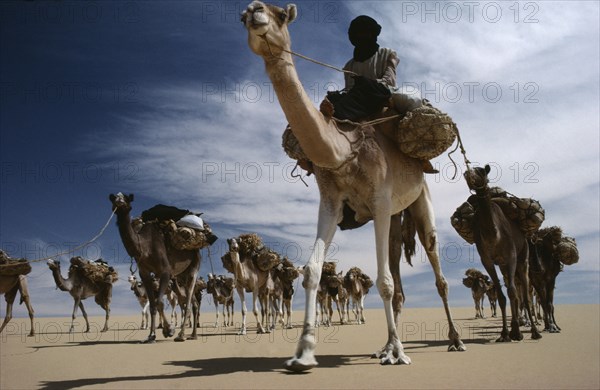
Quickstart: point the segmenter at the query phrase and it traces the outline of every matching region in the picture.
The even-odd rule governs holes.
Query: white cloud
[[[598,4],[565,2],[537,3],[536,23],[524,23],[522,19],[535,9],[522,9],[517,24],[508,3],[499,3],[504,14],[499,22],[492,23],[475,14],[474,21],[423,23],[420,18],[402,14],[402,2],[349,2],[348,7],[357,14],[366,13],[377,18],[384,27],[381,43],[396,48],[402,60],[398,82],[411,81],[426,91],[439,86],[433,97],[434,103],[451,114],[458,124],[470,158],[481,164],[492,162],[499,173],[496,184],[520,196],[538,198],[546,208],[548,222],[561,225],[571,235],[585,234],[593,237],[582,241],[581,252],[585,269],[598,270],[594,248],[598,241],[598,73],[598,21],[593,19]],[[290,161],[281,149],[281,137],[286,121],[263,73],[263,61],[256,57],[246,73],[230,80],[182,86],[159,86],[150,91],[143,91],[147,111],[119,119],[122,127],[96,140],[111,158],[125,155],[139,166],[141,177],[135,188],[150,197],[201,208],[210,220],[228,227],[230,232],[253,230],[282,242],[296,242],[302,249],[302,261],[306,261],[315,236],[318,201],[317,186],[311,177],[309,189],[289,177]],[[435,160],[444,168],[442,175],[428,177],[436,211],[438,228],[443,237],[458,238],[448,222],[450,214],[470,195],[460,175],[452,181],[448,157],[443,155]],[[377,277],[372,224],[358,231],[337,233],[334,242],[338,249],[334,256],[345,270],[357,264],[373,277]],[[431,271],[425,258],[417,260],[413,269],[403,264],[402,273],[409,287],[410,279]],[[309,87],[326,72],[302,65],[302,78]],[[452,286],[459,284],[460,265],[442,261]],[[501,88],[502,98],[492,103],[494,89],[482,90],[487,84]],[[456,85],[461,88],[462,98],[453,102],[450,93]],[[292,35],[298,46],[310,50],[301,37]],[[436,294],[422,298],[422,303],[439,301]],[[328,25],[313,25],[316,32],[325,34]],[[474,86],[473,102],[469,100],[469,85]],[[463,169],[462,157],[457,153],[455,159]],[[525,98],[538,100],[526,104]]]

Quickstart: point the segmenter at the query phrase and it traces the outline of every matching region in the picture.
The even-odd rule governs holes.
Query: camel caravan
[[[483,300],[487,295],[495,318],[497,301],[502,315],[502,329],[497,342],[522,341],[520,326],[528,325],[533,339],[541,338],[538,319],[533,313],[533,295],[537,296],[543,313],[543,332],[560,332],[554,313],[554,293],[557,277],[565,265],[577,263],[579,256],[575,239],[564,235],[560,227],[542,227],[546,213],[537,200],[517,197],[497,187],[489,187],[490,166],[471,168],[455,125],[449,116],[425,101],[393,93],[382,110],[359,120],[340,119],[334,115],[339,106],[327,101],[318,110],[303,88],[293,62],[289,26],[298,15],[295,4],[282,8],[253,1],[241,15],[251,51],[262,59],[289,124],[283,133],[283,150],[316,177],[320,198],[316,237],[310,259],[301,267],[268,247],[258,233],[247,233],[227,239],[227,252],[220,258],[227,274],[207,273],[207,279],[200,277],[201,249],[209,248],[218,238],[198,213],[159,204],[132,217],[134,194],[111,194],[109,198],[122,243],[137,269],[126,279],[141,309],[141,328],[149,332],[143,343],[155,343],[158,328],[166,339],[175,335],[178,342],[197,338],[202,297],[211,296],[216,316],[211,326],[234,327],[241,336],[248,333],[246,294],[251,294],[256,333],[269,333],[276,329],[303,328],[292,357],[283,364],[289,371],[299,372],[315,368],[316,327],[365,324],[365,297],[374,286],[382,299],[386,320],[385,339],[373,355],[382,365],[411,364],[411,358],[405,354],[398,328],[405,297],[400,276],[400,260],[402,252],[410,265],[418,237],[431,266],[448,325],[448,351],[467,351],[450,312],[448,283],[442,271],[433,205],[424,173],[431,173],[430,159],[437,157],[458,140],[468,168],[464,177],[472,194],[451,216],[451,224],[465,241],[476,246],[486,274],[472,267],[465,272],[464,285],[471,290],[475,306],[475,319],[484,319]],[[82,301],[91,296],[106,313],[102,331],[108,330],[113,285],[119,278],[116,270],[104,262],[72,257],[66,279],[57,260],[46,261],[58,289],[69,293],[74,300],[70,333],[73,329],[78,308],[82,311],[88,333],[90,327]],[[358,228],[372,220],[375,236],[377,274],[374,281],[357,266],[338,270],[342,263],[324,261],[338,226],[343,230]],[[0,293],[4,294],[8,306],[0,333],[12,317],[12,306],[18,291],[28,310],[34,335],[33,313],[25,276],[32,271],[29,261],[10,258],[0,251]],[[302,321],[293,322],[293,299],[300,282],[305,291],[305,308]],[[234,290],[239,296],[242,321],[234,322]],[[510,331],[506,309],[506,298],[496,267],[500,269],[510,302]],[[171,309],[170,317],[165,315],[167,302]],[[178,321],[177,308],[183,313]]]

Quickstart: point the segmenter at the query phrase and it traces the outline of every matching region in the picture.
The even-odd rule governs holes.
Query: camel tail
[[[405,209],[402,213],[401,231],[402,241],[405,257],[409,265],[412,266],[412,257],[415,253],[416,243],[415,237],[416,233],[416,229],[414,221],[409,210]]]

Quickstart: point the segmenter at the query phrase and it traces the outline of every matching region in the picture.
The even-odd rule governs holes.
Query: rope
[[[296,173],[295,173],[299,165],[299,164],[297,161],[296,164],[290,174],[291,177],[294,178],[299,178],[306,187],[308,187],[308,185],[303,178],[301,172],[300,174]]]
[[[98,234],[91,239],[76,247],[71,250],[62,252],[55,255],[33,260],[28,260],[29,263],[34,263],[49,260],[61,256],[73,253],[78,250],[87,246],[97,240],[104,232],[115,214],[115,210],[113,210],[109,218]]]
[[[466,155],[466,151],[463,144],[460,134],[460,133],[456,125],[454,123],[454,130],[456,134],[457,138],[457,143],[455,148],[447,154],[449,159],[451,160],[455,168],[455,172],[452,178],[452,180],[454,180],[458,171],[458,167],[456,163],[452,157],[451,156],[452,153],[456,152],[457,149],[460,148],[467,170],[470,170],[470,162]]]
[[[316,60],[296,52],[284,48],[277,45],[272,45],[278,48],[285,52],[303,59],[316,64],[335,70],[339,72],[346,73],[351,75],[358,76],[358,74],[354,72],[336,67],[332,65]],[[272,57],[281,60],[282,58],[275,55],[272,50],[271,43],[267,39],[265,34],[258,36],[265,41],[268,47]]]

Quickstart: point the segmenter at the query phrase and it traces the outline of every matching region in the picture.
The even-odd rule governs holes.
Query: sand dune
[[[559,334],[544,334],[541,340],[533,341],[525,328],[525,341],[502,344],[493,342],[500,330],[501,321],[497,319],[473,320],[474,308],[454,308],[453,313],[468,351],[447,353],[447,327],[443,309],[406,309],[399,327],[406,353],[412,358],[413,364],[409,366],[381,366],[368,355],[384,344],[386,334],[383,310],[366,311],[367,324],[324,327],[319,328],[317,354],[320,366],[305,374],[289,374],[281,368],[284,360],[291,356],[300,333],[300,327],[290,330],[278,329],[269,335],[256,335],[251,327],[248,336],[236,336],[234,328],[212,328],[213,313],[202,313],[203,326],[198,340],[177,343],[160,337],[155,345],[138,344],[148,333],[138,329],[139,316],[111,318],[109,333],[98,333],[104,319],[97,317],[92,318],[92,331],[88,334],[82,334],[83,320],[78,321],[75,334],[67,334],[70,318],[36,318],[37,336],[28,339],[27,319],[13,319],[0,338],[0,389],[42,388],[261,388],[343,389],[386,388],[516,388],[600,389],[600,313],[598,305],[566,305],[556,307],[557,320],[563,331]],[[295,313],[296,321],[302,320],[301,313]]]

